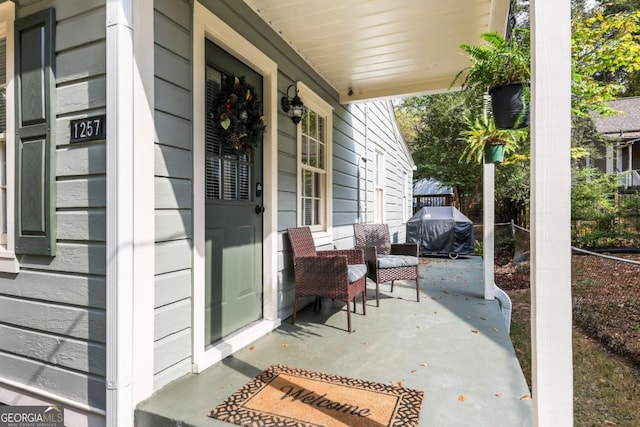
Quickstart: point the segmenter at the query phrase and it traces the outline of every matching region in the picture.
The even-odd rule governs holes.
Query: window
[[[385,166],[384,153],[376,148],[375,155],[374,198],[374,223],[384,223],[385,219],[384,210],[385,184],[384,170]]]
[[[207,120],[205,135],[206,144],[205,183],[205,192],[207,200],[219,200],[252,202],[251,186],[252,178],[251,173],[253,169],[253,153],[241,153],[227,144],[222,143],[218,126],[213,120]],[[227,75],[207,64],[206,73],[206,104],[210,105],[219,93],[223,78],[233,78],[233,76]]]
[[[301,154],[302,222],[302,226],[309,226],[313,229],[323,229],[326,215],[323,199],[325,194],[327,173],[325,157],[326,149],[325,118],[310,110],[301,120],[301,141],[300,150]]]
[[[310,227],[318,244],[329,243],[331,228],[331,164],[332,108],[303,84],[299,82],[298,87],[300,96],[308,110],[298,126],[298,213],[298,225]],[[328,238],[326,242],[322,241],[324,237]]]
[[[409,208],[409,200],[411,199],[409,181],[409,177],[408,173],[404,170],[403,191],[403,195],[401,203],[401,213],[403,222],[405,222],[409,219],[410,215]]]
[[[13,204],[14,139],[13,122],[14,118],[13,107],[13,54],[14,2],[5,2],[0,5],[0,271],[7,272],[16,272],[20,269],[14,253],[13,226]]]

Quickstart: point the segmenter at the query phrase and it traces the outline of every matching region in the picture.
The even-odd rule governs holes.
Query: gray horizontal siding
[[[156,341],[160,340],[175,333],[175,331],[182,331],[190,328],[191,320],[191,303],[190,299],[185,299],[157,308],[155,314],[155,320],[154,337]]]
[[[66,176],[106,174],[106,148],[105,144],[93,144],[79,144],[72,146],[57,149],[56,175],[59,177]]]
[[[191,179],[192,160],[191,151],[187,150],[166,146],[156,144],[155,149],[155,172],[156,176]]]
[[[156,78],[155,85],[156,109],[183,119],[190,119],[192,107],[191,102],[191,96],[189,91],[183,88],[160,79]]]
[[[63,240],[78,240],[83,241],[106,242],[106,211],[102,208],[97,209],[66,211],[59,211],[57,214],[57,221],[58,239]]]
[[[83,13],[82,13],[90,3],[81,4],[76,2],[76,14],[65,18],[64,16],[57,16],[58,24],[56,28],[56,51],[59,52],[79,47],[83,45],[105,39],[106,37],[106,11],[105,7],[98,7]],[[71,3],[67,0],[60,0],[56,2],[55,6],[66,2]],[[93,2],[95,7],[100,4],[97,2]]]
[[[58,208],[75,208],[106,207],[106,176],[102,176],[89,176],[85,178],[75,177],[73,179],[57,180],[56,187],[57,194],[56,201]]]
[[[106,187],[106,154],[104,141],[69,145],[69,120],[104,113],[106,104],[106,0],[43,0],[16,3],[16,17],[28,16],[50,6],[56,8],[56,144],[58,148],[54,168],[56,176],[57,255],[53,257],[20,256],[21,271],[15,275],[0,274],[0,376],[94,407],[105,409],[105,367],[106,315],[105,311],[106,225],[105,195]]]
[[[190,210],[157,210],[155,216],[155,238],[157,242],[173,240],[177,240],[190,239],[192,236],[192,216]]]
[[[191,123],[189,119],[185,119],[178,117],[156,110],[155,113],[155,119],[156,141],[163,145],[186,149],[189,150],[192,148],[191,128]]]
[[[106,339],[105,314],[103,310],[73,307],[69,306],[53,305],[48,302],[33,301],[5,296],[0,296],[0,322],[12,325],[16,327],[21,327],[48,332],[54,334],[88,340],[89,339],[99,342],[104,343]]]
[[[176,364],[176,361],[190,360],[191,352],[191,333],[190,329],[186,329],[170,335],[162,339],[157,342],[158,345],[154,355],[154,363],[155,373],[162,372]]]
[[[182,57],[160,46],[156,45],[154,51],[154,67],[156,71],[156,74],[160,79],[171,82],[175,85],[189,91],[191,81],[190,76],[190,63]]]
[[[172,303],[178,301],[190,298],[191,294],[191,282],[192,278],[190,269],[180,270],[164,274],[157,275],[155,279],[156,288],[155,297],[155,307],[158,308]]]
[[[156,43],[165,49],[183,58],[188,59],[191,57],[191,51],[190,32],[189,28],[191,24],[190,18],[187,29],[171,18],[181,14],[174,15],[172,9],[182,9],[185,7],[182,0],[177,0],[174,5],[166,2],[166,9],[161,12],[156,9],[154,17],[154,31]]]
[[[101,276],[94,276],[74,275],[61,273],[37,271],[23,271],[14,277],[9,278],[4,275],[0,277],[0,295],[12,296],[16,298],[22,298],[46,301],[57,304],[83,306],[104,309],[106,305],[105,277]]]
[[[99,408],[105,408],[105,377],[76,372],[68,369],[50,365],[31,359],[7,353],[0,353],[0,364],[3,370],[3,378],[44,390],[67,398],[71,400]]]
[[[168,368],[162,371],[157,372],[154,376],[154,388],[157,390],[172,382],[172,381],[185,375],[190,372],[192,368],[191,356],[175,363]]]
[[[106,376],[105,345],[97,343],[63,337],[22,329],[0,324],[0,346],[9,349],[16,355],[33,358],[66,368],[102,376]]]
[[[106,57],[103,52],[106,52],[106,40],[101,39],[86,45],[81,46],[76,49],[65,51],[57,55],[56,62],[56,82],[60,84],[89,78],[93,76],[102,75],[106,73]]]
[[[156,177],[155,182],[155,204],[157,209],[190,209],[192,205],[192,184],[191,180]]]
[[[106,105],[106,77],[100,76],[88,80],[84,80],[57,88],[57,107],[56,111],[58,115],[76,113],[89,109],[104,108]]]
[[[52,258],[27,255],[21,257],[20,262],[22,267],[29,269],[45,270],[53,272],[82,273],[86,274],[105,275],[106,251],[105,243],[66,243],[58,242],[57,247],[57,256]]]
[[[193,195],[192,172],[192,137],[191,122],[192,106],[191,33],[192,7],[187,0],[155,0],[154,28],[155,36],[154,58],[155,76],[155,117],[156,143],[154,160],[155,180],[155,272],[154,385],[156,389],[191,371],[191,319],[192,215]]]
[[[157,275],[191,268],[191,241],[182,239],[174,241],[156,243],[155,248],[155,261],[156,265],[155,270],[155,274]]]

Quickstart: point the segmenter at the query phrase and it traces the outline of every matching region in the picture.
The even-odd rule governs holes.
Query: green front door
[[[223,136],[213,106],[224,78],[244,77],[246,83],[254,87],[257,94],[262,98],[262,76],[213,43],[206,41],[206,120],[205,191],[205,247],[206,273],[205,308],[205,340],[208,345],[213,343],[262,317],[263,288],[262,283],[262,147],[260,142],[250,153],[237,151]]]

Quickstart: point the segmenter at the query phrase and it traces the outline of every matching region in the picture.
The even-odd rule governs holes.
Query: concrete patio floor
[[[398,281],[392,294],[389,284],[382,284],[380,307],[375,306],[374,283],[368,283],[367,315],[362,317],[362,303],[358,303],[357,314],[352,315],[354,333],[347,334],[345,304],[324,300],[321,312],[314,312],[312,305],[300,311],[295,326],[288,319],[276,330],[202,373],[186,376],[165,387],[137,408],[136,427],[230,425],[208,417],[207,413],[268,366],[278,364],[389,384],[397,384],[424,391],[425,396],[420,414],[420,426],[492,426],[531,426],[532,408],[530,394],[506,329],[497,301],[483,300],[482,261],[480,257],[461,257],[456,260],[429,256],[426,265],[421,265],[421,302],[415,302],[415,286],[410,282]]]

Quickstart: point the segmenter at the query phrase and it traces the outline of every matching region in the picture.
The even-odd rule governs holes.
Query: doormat
[[[279,365],[272,365],[211,411],[208,416],[241,426],[332,427],[345,426],[396,426],[400,427],[417,426],[424,392],[407,388],[300,369]]]

